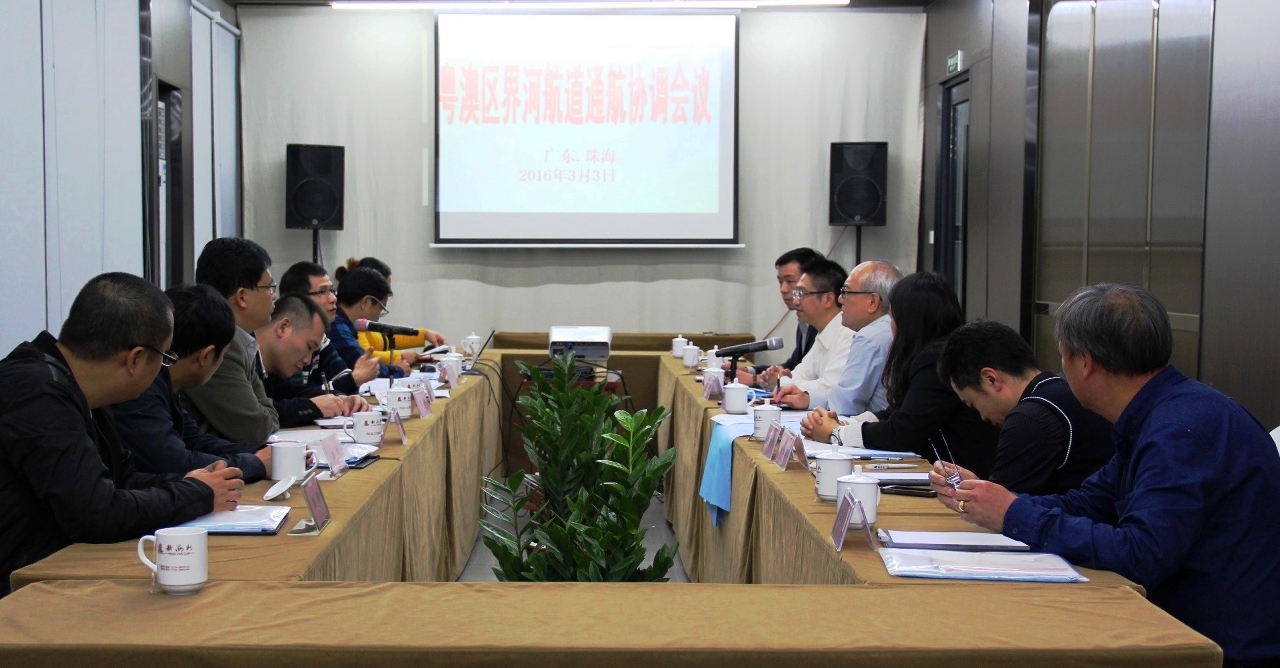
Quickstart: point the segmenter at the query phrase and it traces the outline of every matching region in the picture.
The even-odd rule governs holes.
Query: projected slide
[[[490,15],[442,14],[437,17],[437,241],[444,243],[724,243],[736,241],[734,202],[736,19],[733,15]]]

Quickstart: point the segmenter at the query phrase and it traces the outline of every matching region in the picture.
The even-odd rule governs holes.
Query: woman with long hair
[[[372,349],[377,360],[383,365],[408,366],[418,362],[420,355],[412,349],[419,348],[433,348],[447,343],[447,338],[431,329],[419,328],[416,335],[397,335],[389,337],[377,332],[358,332],[359,342],[363,349]],[[375,257],[369,256],[358,260],[352,257],[334,271],[334,278],[340,286],[343,278],[359,268],[374,270],[384,278],[389,287],[392,282],[392,272],[389,265]]]
[[[963,466],[983,478],[989,473],[994,461],[998,429],[982,420],[977,411],[965,405],[949,385],[939,379],[936,362],[948,335],[963,324],[963,314],[953,289],[941,275],[921,272],[905,277],[890,291],[889,304],[894,340],[890,348],[882,381],[887,389],[888,409],[876,413],[866,412],[842,422],[828,411],[815,411],[805,418],[802,428],[814,440],[831,440],[847,446],[916,453],[930,461],[941,459]]]

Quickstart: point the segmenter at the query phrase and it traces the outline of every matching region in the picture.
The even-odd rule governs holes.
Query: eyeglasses
[[[839,296],[843,298],[849,295],[863,294],[868,295],[874,295],[879,293],[872,291],[864,291],[850,290],[846,288],[842,287],[838,292]]]
[[[156,353],[161,357],[161,365],[164,367],[168,367],[177,362],[179,358],[173,351],[162,351],[152,346],[145,344],[139,344],[134,347],[140,347]]]
[[[267,285],[255,285],[247,289],[256,290],[266,290],[274,294],[276,293],[277,289],[277,284],[273,282]]]
[[[325,296],[336,293],[332,286],[326,286],[317,290],[306,292],[310,296]]]
[[[794,301],[799,301],[804,299],[808,296],[834,292],[830,290],[818,291],[810,291],[797,288],[791,292]]]
[[[382,310],[379,318],[388,316],[391,313],[388,307],[381,301],[376,298],[369,296],[369,298],[379,305]]]

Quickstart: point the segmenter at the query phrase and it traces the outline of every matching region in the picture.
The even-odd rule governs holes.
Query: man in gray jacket
[[[206,384],[181,391],[184,406],[204,431],[231,441],[246,443],[264,443],[279,427],[278,414],[266,392],[263,380],[264,371],[253,332],[271,322],[276,290],[270,271],[271,261],[269,254],[258,244],[242,238],[219,238],[208,242],[197,261],[196,280],[213,288],[227,300],[235,316],[237,332],[226,349],[222,363]]]

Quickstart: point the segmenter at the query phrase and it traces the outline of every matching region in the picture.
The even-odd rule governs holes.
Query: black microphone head
[[[771,337],[766,340],[767,346],[767,350],[773,351],[774,350],[781,350],[784,346],[783,339],[780,337]]]

